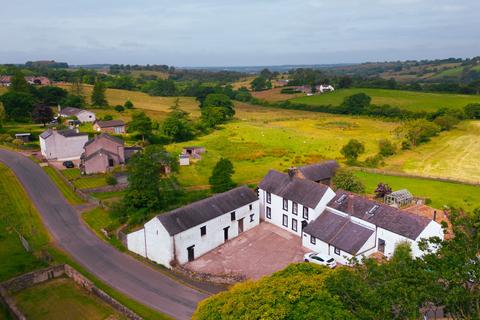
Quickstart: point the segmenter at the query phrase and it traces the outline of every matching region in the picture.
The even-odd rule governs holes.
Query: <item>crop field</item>
[[[233,179],[239,183],[256,183],[272,168],[282,171],[293,165],[297,166],[304,164],[317,162],[324,159],[342,159],[339,150],[350,139],[354,137],[365,143],[366,151],[361,159],[376,154],[378,150],[378,140],[390,136],[398,124],[359,117],[335,116],[318,113],[304,112],[256,107],[243,104],[237,107],[237,118],[242,120],[232,121],[210,134],[189,142],[169,145],[166,150],[177,153],[181,152],[181,148],[188,145],[197,145],[206,147],[207,152],[200,161],[192,165],[180,169],[179,181],[185,186],[207,185],[213,166],[222,157],[228,158],[233,162],[236,172]]]
[[[376,89],[362,89],[357,88],[353,89],[341,89],[331,93],[327,93],[313,96],[305,96],[298,98],[291,99],[292,102],[302,103],[313,106],[318,105],[338,105],[342,103],[344,98],[354,94],[363,92],[372,98],[372,103],[378,105],[388,104],[394,106],[407,110],[416,111],[427,111],[432,112],[442,107],[455,108],[461,108],[470,103],[480,103],[480,96],[471,95],[451,94],[429,93],[396,90]]]
[[[121,315],[110,306],[74,283],[73,281],[67,278],[58,278],[23,290],[16,294],[15,299],[18,306],[25,314],[28,319],[50,320],[63,319],[103,319],[117,320],[126,318]]]
[[[396,170],[418,175],[424,175],[438,177],[443,177],[480,183],[480,121],[465,121],[459,125],[456,129],[446,132],[442,132],[438,137],[434,137],[431,141],[420,146],[412,150],[405,151],[388,159],[386,169]]]
[[[365,185],[367,193],[373,194],[375,189],[380,182],[389,184],[393,190],[397,190],[405,188],[409,190],[414,196],[425,197],[431,199],[431,206],[435,208],[442,209],[445,205],[451,207],[460,208],[469,211],[480,207],[480,187],[469,185],[456,183],[436,181],[428,179],[406,177],[378,174],[362,172],[355,173]]]

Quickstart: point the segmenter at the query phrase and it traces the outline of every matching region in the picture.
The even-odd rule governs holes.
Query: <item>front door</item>
[[[303,233],[303,229],[307,226],[308,222],[305,220],[304,219],[301,223],[302,231]]]
[[[195,259],[194,252],[194,246],[194,245],[187,248],[188,256],[188,261],[190,262],[194,260]]]
[[[243,232],[244,230],[244,218],[240,219],[238,221],[238,232],[239,234]]]
[[[382,253],[386,252],[385,251],[385,240],[379,238],[378,241],[378,251]]]
[[[228,240],[229,236],[229,227],[227,227],[223,229],[224,231],[224,241],[226,242]]]

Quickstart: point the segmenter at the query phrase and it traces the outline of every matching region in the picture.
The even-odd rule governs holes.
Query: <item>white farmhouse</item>
[[[60,161],[81,159],[80,157],[84,150],[84,146],[88,139],[88,133],[81,133],[75,130],[55,130],[49,129],[42,133],[39,137],[41,153],[47,160],[55,160]]]
[[[333,86],[331,85],[321,85],[318,87],[318,91],[321,93],[329,92],[333,92],[335,90]]]
[[[83,123],[88,122],[92,122],[92,123],[96,121],[96,118],[95,113],[92,112],[87,110],[72,107],[60,108],[59,106],[59,116],[64,118],[73,117],[75,116],[79,121]]]
[[[159,215],[146,223],[143,228],[127,235],[127,246],[129,250],[165,266],[170,268],[177,263],[182,264],[191,261],[217,247],[247,230],[259,225],[259,203],[257,194],[246,186],[242,186],[234,189],[191,204],[164,214]]]
[[[419,241],[435,236],[443,239],[443,231],[440,224],[430,219],[412,214],[341,190],[336,193],[327,186],[308,180],[297,178],[294,171],[290,171],[288,175],[271,170],[259,185],[260,207],[261,216],[267,222],[272,223],[301,237],[303,246],[313,251],[332,255],[339,263],[348,264],[353,256],[359,260],[374,253],[378,252],[387,257],[391,257],[398,243],[406,242],[411,243],[412,253],[416,258],[424,254],[419,248]]]

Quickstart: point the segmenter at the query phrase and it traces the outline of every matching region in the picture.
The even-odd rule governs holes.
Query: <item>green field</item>
[[[62,178],[57,172],[56,170],[50,167],[44,167],[45,172],[46,172],[57,186],[69,203],[74,204],[72,205],[80,204],[84,202],[72,189]]]
[[[324,159],[342,159],[340,152],[341,147],[354,137],[365,143],[366,151],[361,159],[376,154],[378,150],[378,141],[383,138],[392,136],[392,132],[398,125],[394,123],[359,117],[335,116],[318,113],[291,111],[243,106],[239,114],[243,121],[234,121],[227,124],[210,134],[188,142],[166,146],[169,151],[179,153],[183,146],[194,145],[206,147],[207,153],[203,155],[201,160],[190,166],[180,168],[179,181],[185,186],[207,185],[213,167],[220,157],[226,157],[234,163],[235,171],[234,180],[239,183],[256,183],[272,168],[285,171],[288,167],[317,162]]]
[[[335,92],[312,96],[306,96],[295,98],[289,101],[315,106],[316,105],[332,105],[336,106],[341,104],[345,97],[362,92],[368,95],[372,98],[372,104],[381,105],[387,104],[407,110],[416,111],[427,111],[432,112],[442,107],[455,108],[461,108],[470,103],[480,103],[480,96],[455,94],[428,93],[396,90],[376,89],[364,89],[356,88],[354,89],[344,89],[336,90]]]
[[[430,142],[421,145],[411,150],[402,152],[392,157],[387,159],[386,170],[401,171],[418,175],[449,178],[471,182],[480,183],[480,121],[465,121],[458,125],[456,129],[441,133],[438,137],[434,137]]]
[[[127,319],[109,305],[77,285],[71,280],[67,278],[58,278],[23,290],[16,294],[15,299],[17,304],[28,319],[49,320],[57,320],[70,319],[68,320],[83,319],[100,320],[107,319],[112,320]]]
[[[455,183],[435,181],[434,180],[395,176],[362,172],[355,173],[361,180],[365,184],[367,193],[373,194],[375,189],[380,182],[387,183],[394,191],[405,188],[409,190],[414,196],[425,197],[431,199],[431,206],[435,208],[441,209],[446,205],[450,207],[461,208],[470,211],[476,208],[480,207],[480,187],[470,185]]]
[[[46,263],[39,259],[36,254],[49,245],[49,236],[45,231],[33,205],[29,200],[28,196],[12,171],[0,163],[0,262],[0,282],[9,278],[41,267],[45,267]],[[22,245],[18,234],[20,234],[28,241],[31,251],[27,252]]]

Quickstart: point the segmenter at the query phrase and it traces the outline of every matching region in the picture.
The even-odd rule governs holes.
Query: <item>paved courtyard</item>
[[[258,226],[245,232],[236,238],[229,241],[221,246],[191,262],[187,263],[185,266],[193,271],[220,274],[234,273],[246,275],[250,279],[256,279],[282,269],[286,267],[290,263],[303,261],[303,256],[308,250],[301,245],[301,239],[287,231],[281,229],[269,223],[263,222]]]

